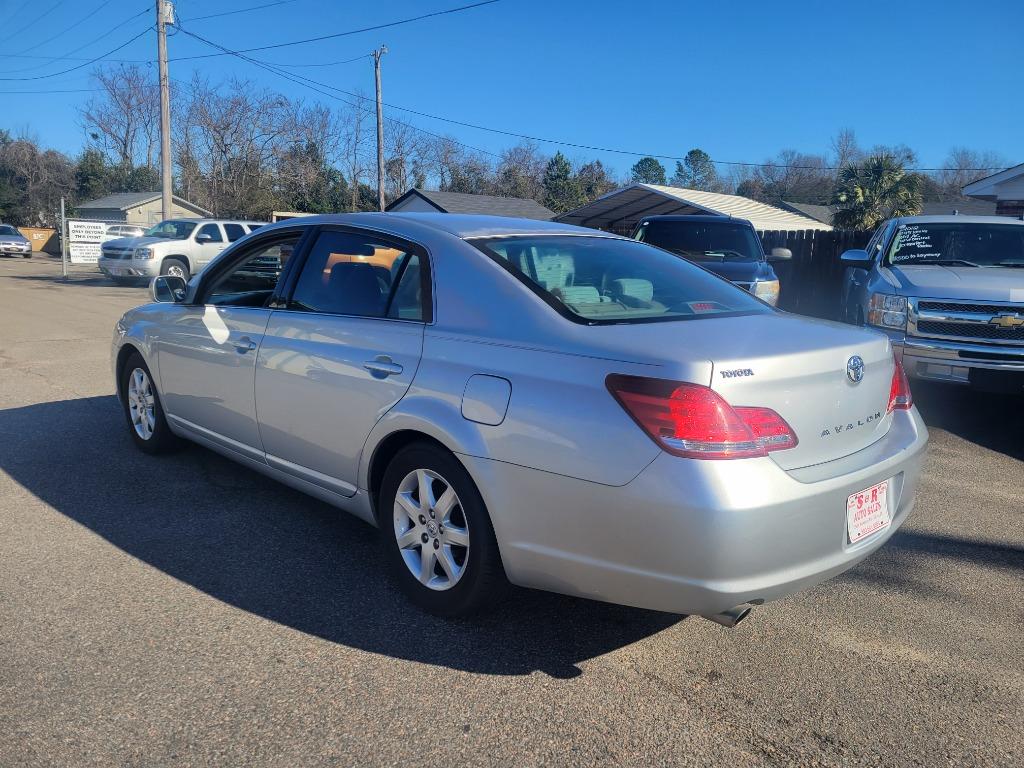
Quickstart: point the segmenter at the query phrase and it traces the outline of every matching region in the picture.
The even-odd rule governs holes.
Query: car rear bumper
[[[991,344],[974,344],[966,342],[922,338],[909,336],[893,345],[902,356],[904,368],[909,376],[913,378],[966,384],[971,383],[972,370],[1010,373],[1024,376],[1024,347],[1018,346]]]
[[[887,436],[861,451],[833,462],[786,472],[770,458],[729,461],[688,460],[661,454],[626,486],[608,486],[475,457],[461,456],[480,488],[491,514],[507,574],[513,583],[605,601],[677,613],[714,614],[744,603],[782,598],[847,570],[882,545],[901,525],[912,510],[928,433],[916,410],[897,411]],[[850,545],[846,525],[847,497],[890,478],[890,527]]]

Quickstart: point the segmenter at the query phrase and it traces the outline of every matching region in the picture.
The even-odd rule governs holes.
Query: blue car
[[[665,249],[701,266],[743,288],[772,306],[777,305],[780,291],[778,278],[770,262],[792,259],[791,250],[783,248],[774,248],[769,256],[765,256],[759,238],[751,223],[747,220],[715,215],[663,215],[647,217],[639,222],[632,235],[634,239]]]

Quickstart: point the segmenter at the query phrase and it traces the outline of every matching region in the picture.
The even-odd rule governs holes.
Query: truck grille
[[[973,341],[984,343],[1017,345],[1024,344],[1024,304],[967,302],[910,299],[911,316],[907,334],[914,336]]]
[[[944,312],[975,313],[989,315],[1006,312],[1013,313],[1019,312],[1024,313],[1024,306],[1007,304],[1006,305],[990,304],[958,303],[930,301],[918,301],[918,311],[927,312]]]
[[[1004,329],[994,325],[969,325],[929,321],[919,321],[917,325],[919,335],[936,336],[946,336],[964,338],[974,338],[999,342],[1024,342],[1024,327],[1009,329]]]
[[[107,259],[118,260],[131,260],[134,249],[108,248],[110,249],[104,248],[102,252],[103,257]]]

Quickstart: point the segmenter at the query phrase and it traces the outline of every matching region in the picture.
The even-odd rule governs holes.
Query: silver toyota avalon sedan
[[[583,228],[528,220],[440,214],[355,214],[294,219],[267,227],[230,247],[188,284],[172,275],[153,279],[154,302],[129,311],[117,322],[112,349],[113,370],[131,437],[141,450],[158,454],[185,437],[358,516],[380,528],[385,564],[414,603],[436,613],[461,616],[498,599],[508,583],[664,611],[703,615],[732,626],[755,604],[790,594],[848,569],[887,541],[912,508],[927,435],[887,336],[873,331],[789,315],[678,256],[643,243]]]

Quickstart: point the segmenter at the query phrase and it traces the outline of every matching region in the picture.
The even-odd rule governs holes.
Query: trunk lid
[[[777,451],[769,454],[783,469],[795,469],[841,458],[867,447],[885,435],[893,419],[887,408],[894,370],[894,362],[889,340],[881,334],[831,323],[802,321],[789,327],[783,322],[774,332],[787,335],[759,345],[723,346],[712,358],[714,368],[710,386],[734,406],[756,406],[772,408],[786,420],[797,435],[798,445],[791,449]],[[862,375],[856,382],[858,367]]]
[[[577,326],[576,333],[582,340],[587,333],[600,335],[600,347],[594,347],[594,354],[650,365],[649,372],[629,371],[641,375],[708,385],[734,406],[771,407],[787,421],[798,437],[797,447],[768,453],[780,467],[790,470],[838,459],[867,447],[885,435],[893,419],[886,413],[894,369],[891,345],[885,334],[852,326],[777,312],[745,316],[647,324],[617,325],[592,328]],[[862,380],[855,383],[847,374],[848,361],[858,355],[864,363]]]

